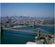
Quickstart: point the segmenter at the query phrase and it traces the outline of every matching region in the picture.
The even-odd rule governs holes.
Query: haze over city
[[[9,3],[11,4],[7,3],[1,3],[0,5],[1,5],[0,9],[1,7],[1,15],[2,17],[7,16],[23,16],[36,17],[53,17],[54,13],[53,15],[54,11],[54,3],[43,3],[45,4],[41,3]]]

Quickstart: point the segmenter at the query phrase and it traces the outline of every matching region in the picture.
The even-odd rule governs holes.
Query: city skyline
[[[54,15],[54,3],[1,3],[0,5],[1,5],[0,9],[1,7],[1,16],[24,16],[37,17],[53,17]]]
[[[55,13],[54,14],[55,10],[55,4],[53,3],[1,3],[0,6],[0,15],[1,13],[0,17],[1,15],[0,20],[0,28],[1,30],[0,35],[1,33],[0,38],[1,36],[0,43],[3,44],[30,44],[28,43],[33,44],[55,44],[54,40],[55,42],[55,34],[54,30],[55,22],[54,24],[55,20],[55,15],[54,17]]]

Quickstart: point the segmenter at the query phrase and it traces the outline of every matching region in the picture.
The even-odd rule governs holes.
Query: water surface
[[[37,34],[35,33],[24,32],[18,31],[4,30],[3,31],[2,39],[0,40],[2,40],[2,44],[26,44],[28,41],[35,42],[35,36],[37,36]],[[54,27],[52,26],[38,26],[35,28],[40,28],[46,30],[46,33],[50,33],[49,32],[53,34],[54,32]],[[35,29],[32,28],[34,27],[27,27],[25,28],[15,28],[15,29],[20,30],[24,30],[36,32],[38,31]],[[42,31],[41,31],[42,33],[44,32]]]

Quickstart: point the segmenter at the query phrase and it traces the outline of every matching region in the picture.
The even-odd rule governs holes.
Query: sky
[[[1,16],[1,3],[0,5],[0,18]]]
[[[55,2],[54,4],[54,19],[55,17]]]
[[[37,17],[53,17],[54,13],[53,15],[54,11],[54,4],[52,3],[1,3],[1,8],[0,6],[1,10],[1,16],[24,16]]]

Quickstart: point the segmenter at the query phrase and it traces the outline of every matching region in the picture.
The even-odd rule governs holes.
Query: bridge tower
[[[34,22],[33,28],[35,29],[36,28],[35,21]]]
[[[38,28],[38,35],[36,36],[40,37],[40,28]]]

